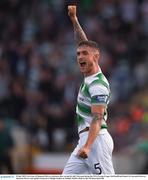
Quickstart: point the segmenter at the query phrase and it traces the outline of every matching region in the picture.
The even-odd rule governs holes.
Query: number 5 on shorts
[[[99,171],[98,172],[97,174],[101,174],[102,172],[100,165],[100,163],[96,163],[95,165],[94,163],[94,168]]]

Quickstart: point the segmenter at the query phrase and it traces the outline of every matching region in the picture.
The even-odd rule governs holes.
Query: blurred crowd
[[[67,13],[68,0],[0,0],[0,172],[1,166],[8,159],[7,163],[9,172],[14,172],[8,157],[11,155],[11,150],[16,148],[17,155],[23,158],[21,154],[24,149],[31,157],[33,153],[45,152],[68,152],[72,150],[77,139],[77,126],[75,122],[75,109],[77,94],[82,78],[76,63],[76,45],[74,41],[73,28]],[[99,43],[101,54],[100,64],[103,72],[110,82],[112,94],[109,110],[108,128],[114,139],[115,147],[114,153],[122,152],[129,146],[141,143],[148,143],[148,135],[147,131],[148,125],[148,26],[148,0],[82,0],[78,2],[78,14],[80,22],[89,39],[93,40]],[[148,154],[148,149],[144,151]]]

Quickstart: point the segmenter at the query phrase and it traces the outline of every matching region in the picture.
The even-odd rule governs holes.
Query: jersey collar
[[[98,72],[92,75],[86,77],[83,79],[87,80],[93,77],[94,77],[99,74],[102,73],[101,68]]]

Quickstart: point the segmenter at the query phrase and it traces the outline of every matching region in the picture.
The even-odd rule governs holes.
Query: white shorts
[[[77,146],[72,153],[64,169],[62,174],[102,174],[100,175],[107,174],[115,174],[113,166],[112,160],[113,142],[112,138],[108,132],[107,129],[102,129],[93,144],[90,152],[88,158],[84,159],[81,158],[76,156],[76,155],[78,151],[85,143],[87,139],[88,135],[88,131],[81,134],[80,133],[80,138]]]

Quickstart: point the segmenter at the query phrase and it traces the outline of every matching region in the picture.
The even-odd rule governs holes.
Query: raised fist
[[[76,18],[76,6],[74,5],[69,5],[68,8],[68,15],[69,15],[71,19]]]

